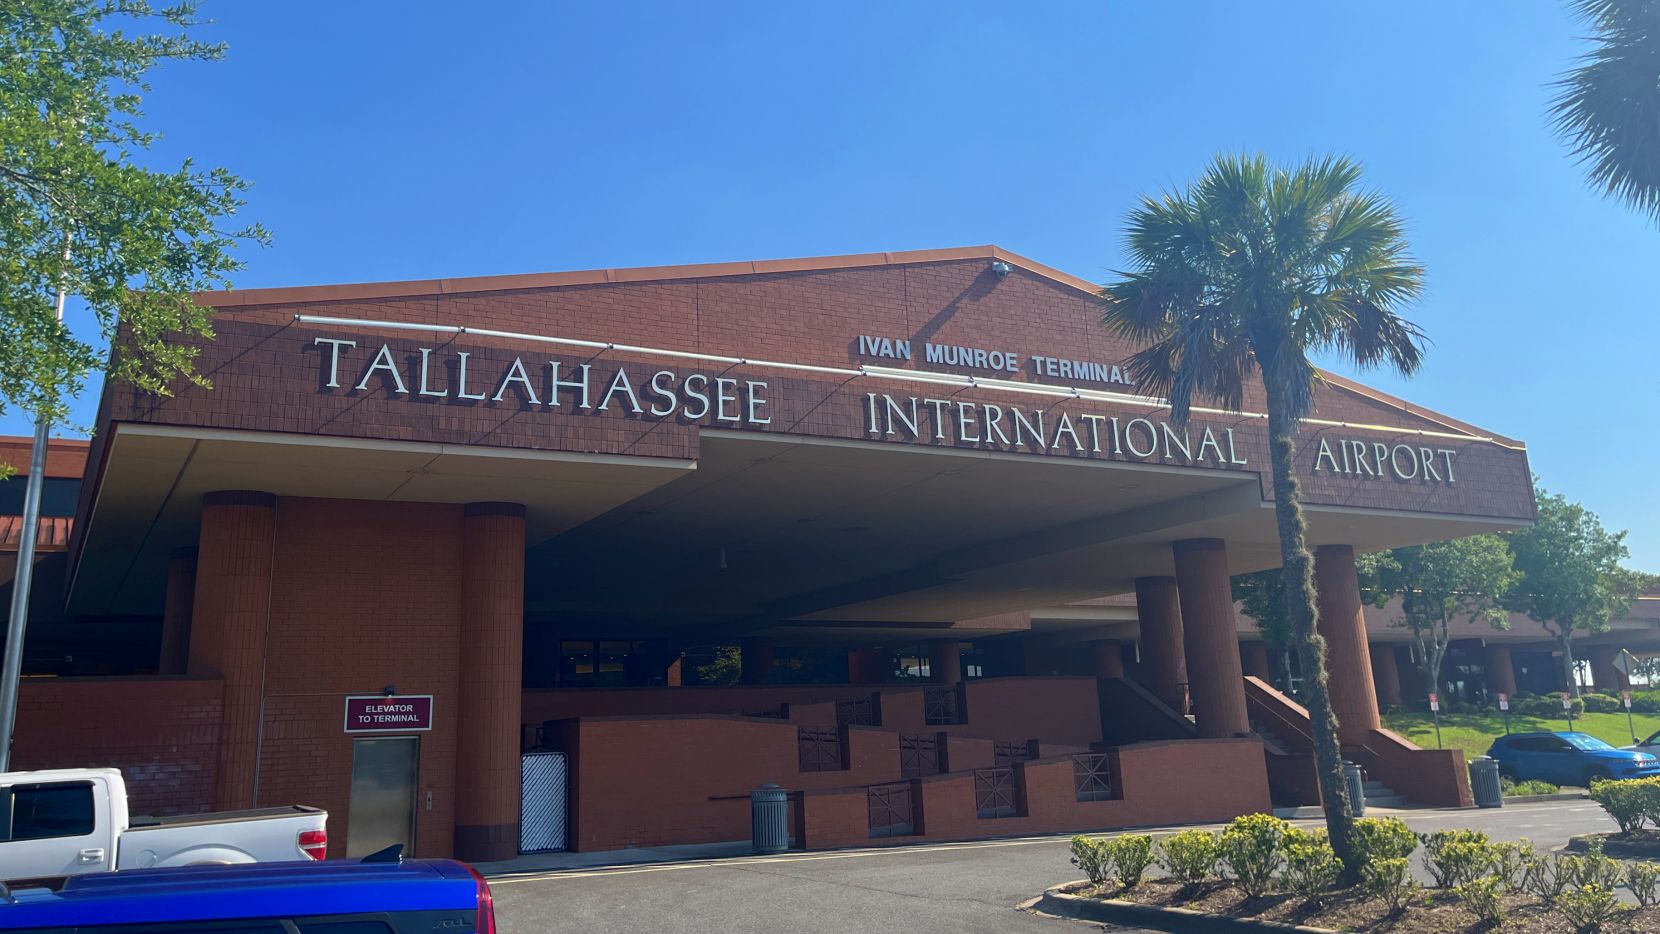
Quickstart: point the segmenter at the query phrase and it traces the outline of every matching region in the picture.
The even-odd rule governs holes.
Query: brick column
[[[1391,644],[1378,644],[1370,648],[1370,654],[1379,705],[1386,707],[1399,707],[1402,703],[1401,683],[1398,669],[1396,648]]]
[[[1240,644],[1242,663],[1242,670],[1245,675],[1255,677],[1271,684],[1272,679],[1266,643],[1256,641],[1248,641]]]
[[[1177,583],[1175,577],[1145,577],[1134,580],[1141,642],[1141,660],[1148,682],[1146,686],[1157,698],[1179,713],[1186,713],[1186,698],[1180,686],[1188,681],[1188,676],[1183,637],[1183,619],[1178,597]]]
[[[1318,594],[1319,632],[1325,638],[1331,702],[1339,723],[1339,736],[1343,743],[1364,743],[1369,731],[1381,726],[1352,547],[1347,545],[1326,545],[1316,548],[1315,575]]]
[[[197,554],[195,549],[181,549],[173,554],[169,560],[157,670],[162,676],[178,676],[188,671],[192,613],[195,596]]]
[[[277,498],[268,492],[228,491],[208,493],[203,499],[188,652],[188,671],[223,678],[224,701],[215,784],[214,808],[221,811],[255,807],[261,704],[275,547]]]
[[[489,861],[510,858],[517,855],[520,771],[519,756],[522,695],[522,648],[524,619],[525,507],[507,503],[475,503],[465,506],[462,530],[462,579],[455,779],[455,856],[466,861]]]
[[[1173,547],[1187,669],[1198,734],[1202,738],[1223,738],[1250,733],[1225,544],[1221,539],[1194,539],[1175,542]]]
[[[928,646],[930,665],[930,680],[935,683],[953,685],[961,682],[960,642],[955,638],[929,640]]]
[[[1629,682],[1613,664],[1620,650],[1616,646],[1597,645],[1590,647],[1589,657],[1594,688],[1597,693],[1614,694],[1629,689]]]
[[[771,640],[757,637],[748,637],[740,640],[740,681],[744,684],[762,684],[768,682],[773,665],[773,644]]]
[[[1096,656],[1096,677],[1101,678],[1121,678],[1125,676],[1125,670],[1123,660],[1123,650],[1120,642],[1108,640],[1099,640],[1094,643]]]
[[[849,683],[857,684],[883,683],[886,679],[886,673],[883,669],[886,655],[873,647],[861,646],[849,650]]]
[[[1484,660],[1485,683],[1489,693],[1504,693],[1512,697],[1517,693],[1511,648],[1507,645],[1490,644],[1485,647]]]

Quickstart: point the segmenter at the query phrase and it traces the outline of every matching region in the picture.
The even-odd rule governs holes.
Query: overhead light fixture
[[[1000,280],[1006,278],[1012,270],[1012,266],[1005,261],[997,260],[991,264],[990,269]]]

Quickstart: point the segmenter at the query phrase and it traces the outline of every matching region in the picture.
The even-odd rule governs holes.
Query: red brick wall
[[[114,767],[122,769],[134,813],[176,814],[211,810],[222,709],[223,684],[215,679],[91,678],[87,679],[26,679],[21,686],[12,766],[20,770],[90,767]]]
[[[420,734],[419,795],[415,851],[420,856],[449,856],[453,842],[457,713],[456,699],[460,604],[462,506],[450,505],[285,498],[279,502],[273,581],[259,805],[306,804],[329,809],[331,857],[345,854],[353,737],[343,732],[343,696],[373,693],[392,683],[401,694],[434,694],[434,730]],[[431,792],[432,810],[425,810],[425,795]]]
[[[973,773],[957,773],[920,779],[922,832],[917,835],[870,839],[864,788],[846,788],[804,793],[797,798],[797,826],[803,830],[805,847],[815,849],[1095,830],[1180,823],[1226,821],[1242,814],[1265,811],[1271,808],[1261,743],[1253,739],[1222,739],[1139,744],[1118,749],[1115,779],[1123,788],[1120,800],[1076,802],[1072,758],[1064,757],[1020,764],[1026,809],[1021,816],[993,819],[977,818]]]

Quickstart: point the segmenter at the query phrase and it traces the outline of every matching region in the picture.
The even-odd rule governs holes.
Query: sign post
[[[1434,720],[1438,750],[1442,748],[1442,741],[1438,715],[1439,707],[1438,695],[1432,691],[1428,696],[1430,709]]]
[[[1560,693],[1561,702],[1568,722],[1568,731],[1573,732],[1573,720],[1572,701],[1570,692],[1564,691]]]
[[[1499,708],[1503,714],[1505,731],[1506,736],[1510,733],[1510,717],[1509,713],[1510,709],[1508,695],[1502,691],[1497,694]]]
[[[1630,690],[1625,690],[1621,692],[1623,705],[1627,714],[1628,722],[1628,730],[1631,734],[1633,744],[1639,743],[1639,740],[1635,732],[1632,711],[1632,699]]]

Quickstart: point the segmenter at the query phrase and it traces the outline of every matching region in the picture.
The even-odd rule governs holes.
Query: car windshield
[[[1583,733],[1563,733],[1557,735],[1578,749],[1588,751],[1602,751],[1614,749],[1611,745],[1601,740]]]

